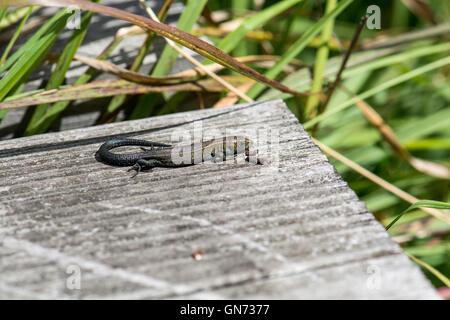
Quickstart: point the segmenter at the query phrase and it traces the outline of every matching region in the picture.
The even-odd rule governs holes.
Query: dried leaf
[[[136,83],[145,84],[161,85],[166,84],[173,84],[192,80],[192,76],[178,76],[156,77],[149,76],[136,72],[131,71],[124,68],[119,67],[114,64],[107,61],[81,56],[75,56],[74,59],[83,63],[91,67],[101,71],[115,75],[125,80]]]
[[[403,4],[414,14],[418,17],[431,23],[436,24],[436,20],[435,20],[433,12],[429,6],[425,1],[421,0],[402,0]]]
[[[180,91],[209,92],[221,92],[228,91],[215,81],[211,79],[205,79],[197,82],[160,86],[150,86],[138,84],[124,80],[104,80],[57,90],[57,89],[46,91],[36,94],[17,99],[0,102],[0,110],[5,109],[9,109],[36,105],[44,103],[52,103],[60,101],[65,101],[83,99],[88,99],[114,96],[120,94],[141,94],[151,92]],[[249,81],[247,78],[239,76],[223,76],[224,79],[235,86],[239,86]]]

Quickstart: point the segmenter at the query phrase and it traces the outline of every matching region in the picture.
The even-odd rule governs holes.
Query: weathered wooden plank
[[[245,105],[183,113],[0,142],[0,243],[0,298],[296,298],[374,298],[439,298],[417,267],[411,263],[317,148],[281,100]],[[126,136],[170,143],[174,131],[192,135],[201,125],[201,133],[206,136],[217,130],[220,134],[269,130],[280,142],[271,139],[265,165],[224,163],[206,164],[174,169],[158,168],[131,179],[125,169],[108,166],[95,160],[94,154],[102,142],[114,136]],[[81,290],[71,290],[66,287],[68,265],[79,267],[81,271]],[[193,252],[202,250],[201,260],[193,259]],[[270,157],[278,154],[280,161]]]

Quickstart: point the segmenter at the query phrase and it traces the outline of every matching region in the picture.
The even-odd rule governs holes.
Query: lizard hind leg
[[[130,178],[133,178],[137,176],[140,172],[142,169],[141,165],[139,163],[135,163],[134,165],[127,170],[127,172],[134,170],[136,170],[136,173]]]
[[[163,164],[161,161],[154,159],[147,160],[143,159],[139,159],[128,171],[136,170],[136,173],[130,178],[133,178],[137,176],[142,170],[143,169],[151,169],[157,166],[162,166]]]

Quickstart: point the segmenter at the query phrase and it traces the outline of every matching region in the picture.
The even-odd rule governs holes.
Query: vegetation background
[[[149,31],[137,55],[126,70],[116,66],[107,60],[121,40],[145,32],[137,27],[124,30],[94,59],[75,56],[87,32],[96,32],[89,28],[92,12],[82,12],[80,29],[75,29],[62,52],[54,53],[51,47],[74,14],[64,9],[44,21],[31,32],[25,32],[31,17],[39,15],[39,1],[2,1],[0,11],[0,32],[9,32],[10,36],[0,56],[0,122],[11,108],[28,108],[26,123],[21,134],[25,136],[47,132],[71,103],[78,99],[103,99],[105,107],[97,123],[114,122],[120,113],[129,120],[194,109],[217,107],[253,100],[283,99],[313,137],[332,150],[323,148],[333,156],[331,160],[343,177],[385,227],[418,199],[437,200],[445,203],[421,203],[426,209],[416,207],[409,211],[388,230],[393,238],[421,267],[443,297],[450,298],[450,229],[448,212],[450,167],[450,87],[449,83],[450,63],[450,2],[439,0],[374,0],[369,2],[353,0],[187,0],[176,27],[198,37],[206,37],[218,48],[252,67],[256,71],[296,91],[321,93],[308,96],[282,91],[248,74],[237,65],[231,67],[220,54],[207,48],[203,55],[211,54],[202,64],[244,94],[237,96],[210,78],[195,71],[168,76],[179,54],[167,45],[149,75],[141,72],[144,57],[151,51],[155,33]],[[40,90],[24,91],[24,86],[35,69],[44,63],[53,64],[53,71]],[[369,4],[380,7],[380,29],[362,28],[359,38],[355,37],[361,17],[367,14]],[[73,84],[65,84],[66,73],[74,59],[89,65],[89,69]],[[157,15],[163,22],[174,1],[166,0]],[[114,74],[114,81],[94,81],[102,73]],[[350,168],[353,161],[376,176],[369,176],[357,167]],[[187,45],[193,40],[183,36],[175,41]],[[21,37],[28,39],[18,48],[14,45]],[[342,61],[347,52],[350,58],[345,67]],[[68,5],[69,1],[60,0],[60,6]],[[18,4],[35,5],[17,8]],[[353,38],[356,42],[354,48],[350,49]],[[339,69],[342,73],[334,84]]]

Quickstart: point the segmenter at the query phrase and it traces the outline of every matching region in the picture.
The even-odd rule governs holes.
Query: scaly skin
[[[97,151],[97,155],[106,163],[117,166],[132,166],[129,171],[136,170],[134,177],[143,169],[150,169],[154,167],[179,167],[188,166],[211,160],[215,161],[219,160],[226,160],[227,155],[235,156],[244,153],[247,157],[257,155],[257,151],[249,152],[251,141],[243,137],[234,136],[211,140],[207,140],[200,144],[194,144],[174,147],[170,145],[143,140],[127,139],[116,139],[105,142]],[[150,149],[141,148],[143,152],[127,154],[117,154],[110,152],[110,150],[122,146],[142,146],[150,147]],[[190,154],[190,161],[183,162],[181,158],[185,154]],[[261,164],[258,158],[256,163]]]

